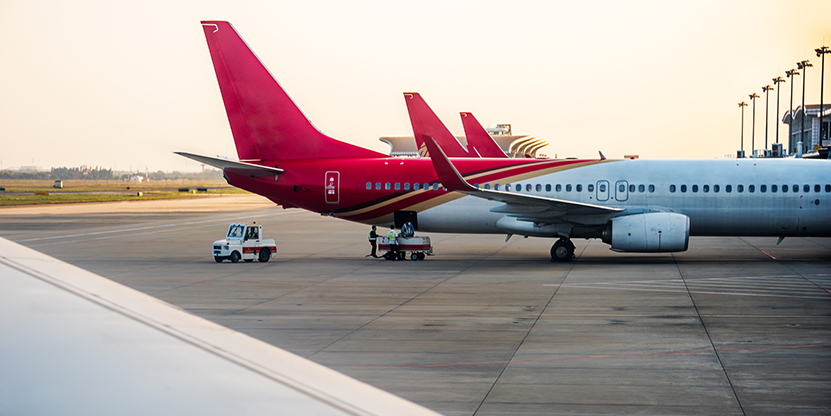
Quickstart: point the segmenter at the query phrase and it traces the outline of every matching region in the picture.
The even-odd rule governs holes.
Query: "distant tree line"
[[[34,179],[45,180],[49,179],[56,180],[82,180],[86,179],[95,180],[128,180],[136,175],[145,176],[145,173],[132,173],[114,174],[112,169],[106,169],[98,168],[81,170],[77,167],[70,168],[64,167],[52,168],[50,172],[15,171],[7,170],[0,170],[0,179]],[[151,181],[194,179],[192,180],[218,179],[222,179],[222,172],[214,169],[209,169],[197,173],[183,172],[175,171],[171,173],[167,173],[160,170],[154,173],[147,174]]]

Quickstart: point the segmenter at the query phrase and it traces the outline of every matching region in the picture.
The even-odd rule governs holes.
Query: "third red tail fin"
[[[460,113],[464,127],[465,135],[468,145],[468,150],[471,152],[475,151],[480,156],[484,158],[507,158],[506,154],[475,118],[472,113],[467,112]]]

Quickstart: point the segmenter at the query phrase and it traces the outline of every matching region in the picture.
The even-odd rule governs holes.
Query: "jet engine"
[[[611,245],[611,250],[630,252],[671,252],[686,251],[688,247],[690,230],[689,225],[689,216],[675,213],[646,213],[622,216],[613,218],[603,231],[602,236],[602,241]]]

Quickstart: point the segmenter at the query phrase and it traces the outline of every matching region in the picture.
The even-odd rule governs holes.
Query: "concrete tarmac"
[[[682,415],[831,414],[831,239],[789,238],[776,247],[776,238],[693,238],[687,253],[635,254],[615,253],[599,241],[575,240],[577,259],[570,263],[551,263],[548,253],[553,240],[481,235],[431,234],[436,255],[419,262],[367,259],[369,227],[297,210],[283,210],[257,195],[224,195],[180,200],[0,208],[0,235],[183,308],[195,314],[290,351],[447,415],[665,414]],[[212,241],[221,239],[231,221],[262,222],[265,234],[277,240],[279,255],[269,263],[214,263],[210,253]]]

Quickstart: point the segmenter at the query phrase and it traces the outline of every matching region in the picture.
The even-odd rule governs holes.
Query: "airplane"
[[[558,239],[549,250],[553,261],[571,261],[575,254],[574,238],[599,238],[617,252],[676,252],[688,250],[690,236],[774,236],[781,240],[789,236],[831,237],[831,163],[819,160],[750,159],[694,160],[596,159],[525,159],[449,157],[437,143],[442,127],[432,111],[410,111],[414,134],[436,150],[427,158],[395,158],[328,137],[313,127],[228,21],[203,21],[202,23],[240,161],[179,152],[175,153],[222,169],[229,184],[263,196],[286,208],[295,207],[359,223],[399,227],[410,221],[418,231],[532,236]]]
[[[460,116],[462,120],[466,139],[468,143],[468,148],[472,147],[476,154],[482,157],[507,158],[506,154],[475,118],[471,112],[461,112]]]
[[[383,415],[439,416],[432,411],[281,349],[193,315],[167,303],[0,237],[0,332],[4,335],[0,347],[0,415],[137,415],[160,414],[207,415],[260,415],[264,414],[356,416]]]

